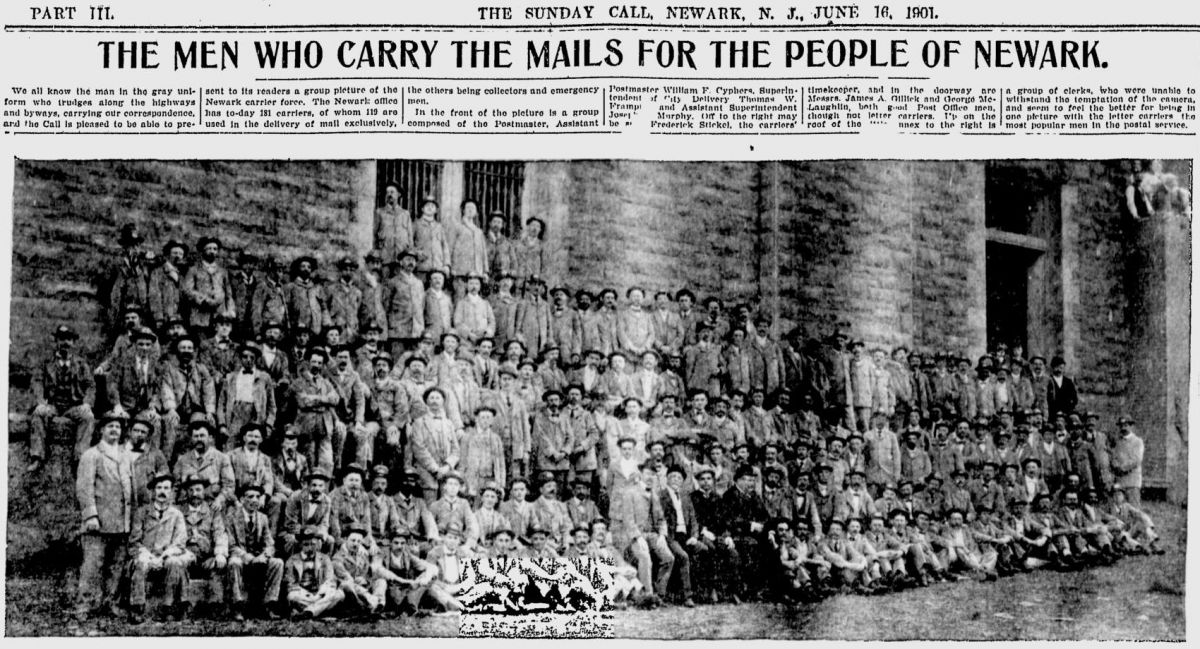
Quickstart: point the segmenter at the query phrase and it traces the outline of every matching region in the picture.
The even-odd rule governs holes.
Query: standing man
[[[427,197],[421,201],[420,216],[414,221],[413,240],[413,245],[418,255],[417,271],[424,279],[432,270],[439,270],[443,272],[449,267],[450,257],[446,233],[442,223],[436,219],[439,209],[439,203],[431,197]]]
[[[375,210],[375,247],[380,250],[384,259],[394,259],[399,252],[411,248],[413,244],[413,224],[410,212],[401,205],[405,195],[396,182],[389,182],[385,185],[384,204]]]
[[[164,413],[164,455],[173,456],[177,427],[190,421],[193,415],[201,416],[205,422],[214,422],[216,411],[216,393],[215,382],[209,368],[196,360],[196,342],[191,337],[185,336],[176,341],[174,358],[170,358],[162,364],[162,406]]]
[[[269,323],[275,323],[281,330],[288,321],[288,295],[281,278],[282,266],[275,258],[269,258],[264,263],[265,274],[262,281],[258,283],[252,295],[249,319],[254,332],[264,331]]]
[[[1063,358],[1056,356],[1051,361],[1051,375],[1048,383],[1046,397],[1048,406],[1047,413],[1051,418],[1060,413],[1068,414],[1073,412],[1078,404],[1078,394],[1073,380],[1065,375],[1065,362]]]
[[[315,258],[305,255],[294,260],[291,266],[292,281],[283,287],[287,312],[287,322],[293,335],[300,329],[309,331],[311,335],[317,336],[327,324],[327,319],[321,288],[314,280],[313,276],[318,266]]]
[[[85,451],[80,458],[76,481],[76,493],[81,512],[82,532],[80,539],[83,559],[80,571],[76,601],[75,616],[81,623],[103,606],[103,613],[115,615],[118,592],[134,506],[132,468],[129,456],[119,446],[125,419],[110,413],[99,420],[100,441]]]
[[[148,284],[148,300],[151,317],[155,325],[160,327],[170,321],[182,318],[183,289],[184,271],[183,264],[187,254],[186,245],[172,239],[162,249],[164,259],[161,265],[150,272]]]
[[[221,248],[219,240],[214,237],[204,237],[199,241],[200,261],[191,267],[184,279],[183,292],[188,304],[188,316],[189,328],[194,332],[207,332],[217,315],[223,315],[233,320],[236,316],[236,307],[231,283],[227,272],[218,259]]]
[[[424,286],[413,274],[417,261],[417,255],[412,250],[404,250],[399,253],[395,263],[400,267],[397,274],[389,280],[383,292],[383,307],[388,326],[387,333],[392,355],[398,359],[407,351],[415,347],[416,341],[425,330],[424,316]]]
[[[327,323],[341,328],[342,341],[348,344],[358,342],[360,323],[359,317],[363,304],[363,293],[357,284],[358,276],[358,263],[353,257],[345,256],[336,263],[340,275],[338,281],[325,284],[323,302],[327,308]]]
[[[1111,463],[1115,489],[1121,489],[1126,493],[1128,501],[1134,508],[1140,508],[1140,499],[1142,483],[1142,467],[1144,452],[1144,444],[1142,439],[1134,433],[1134,421],[1129,415],[1123,415],[1118,419],[1119,435],[1114,443],[1111,455]]]
[[[219,429],[219,434],[226,439],[226,450],[232,450],[242,443],[237,434],[248,424],[257,425],[265,438],[274,429],[276,414],[275,390],[270,375],[256,367],[262,357],[258,347],[243,343],[238,353],[240,367],[222,378],[216,413],[216,419]]]
[[[324,373],[329,358],[324,349],[315,347],[308,351],[306,362],[299,365],[299,374],[291,384],[289,400],[296,409],[294,427],[300,437],[304,438],[309,467],[326,473],[332,473],[334,466],[334,454],[333,439],[335,435],[335,410],[340,402],[340,395]]]
[[[456,300],[452,322],[454,331],[458,332],[472,348],[484,339],[491,338],[496,334],[496,318],[491,304],[480,295],[483,279],[482,275],[472,274],[461,278],[463,283],[456,287]]]
[[[459,300],[466,290],[466,284],[469,277],[486,275],[488,267],[488,255],[486,238],[478,222],[479,216],[479,205],[474,199],[468,198],[462,201],[458,220],[448,226],[446,234],[449,254],[449,265],[455,299]]]
[[[94,417],[92,408],[94,401],[94,383],[86,361],[72,350],[78,335],[68,325],[60,325],[53,334],[54,350],[53,357],[43,363],[41,371],[34,376],[33,388],[36,404],[31,419],[31,430],[29,447],[30,463],[27,469],[30,473],[38,473],[47,455],[46,438],[48,428],[55,417],[61,416],[70,420],[75,430],[74,459],[76,463],[90,445],[93,431]]]
[[[506,228],[507,219],[503,212],[494,209],[489,215],[486,238],[488,269],[491,278],[497,281],[503,275],[512,273],[514,269],[514,262],[512,254],[512,243],[507,235]]]

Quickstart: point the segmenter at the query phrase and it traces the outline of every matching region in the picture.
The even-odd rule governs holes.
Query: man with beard
[[[368,546],[374,549],[374,539],[369,532],[373,527],[372,516],[374,509],[370,495],[365,490],[366,470],[361,466],[353,463],[346,466],[342,473],[340,485],[332,490],[329,495],[331,511],[331,527],[335,548],[345,540],[346,531],[355,528],[362,528]]]
[[[163,605],[155,617],[163,620],[166,612],[175,607],[176,600],[183,598],[188,568],[196,559],[186,547],[189,538],[186,521],[181,511],[172,505],[174,479],[166,474],[151,481],[150,488],[154,494],[152,502],[142,506],[134,513],[130,541],[131,554],[129,606],[131,624],[139,624],[143,621],[147,589],[147,580],[151,574],[163,574],[165,582]],[[182,619],[187,611],[187,605],[181,605],[174,612],[176,619]]]
[[[274,478],[273,496],[268,507],[272,522],[278,522],[284,505],[293,494],[303,488],[303,477],[309,473],[307,459],[299,448],[298,434],[292,425],[284,429],[279,454],[272,462]]]
[[[264,426],[254,423],[243,425],[238,435],[242,442],[242,446],[233,450],[228,454],[234,477],[236,493],[240,493],[244,486],[254,484],[262,488],[266,497],[270,498],[273,492],[275,480],[271,458],[260,450],[264,439]]]
[[[173,467],[173,474],[178,481],[198,479],[205,483],[205,498],[218,510],[233,498],[235,493],[235,481],[233,469],[228,456],[212,446],[212,425],[204,421],[194,421],[189,426],[191,448],[180,454]]]
[[[177,431],[180,425],[190,421],[195,417],[200,417],[207,422],[214,422],[216,412],[216,386],[210,369],[196,359],[196,344],[194,339],[186,336],[179,339],[174,346],[175,356],[162,364],[162,405],[164,412],[164,453],[172,455]]]
[[[381,445],[377,439],[375,447],[380,450],[380,456],[373,458],[375,464],[385,466],[398,471],[402,469],[405,439],[404,433],[410,418],[411,407],[409,395],[400,382],[392,376],[392,356],[385,352],[380,352],[372,358],[373,365],[369,405],[371,409],[370,421],[384,434]]]
[[[92,407],[95,397],[92,378],[85,360],[72,350],[78,335],[68,325],[60,325],[54,332],[54,351],[52,357],[43,363],[40,372],[35,373],[32,387],[36,402],[30,421],[29,464],[26,472],[38,473],[47,455],[46,438],[47,431],[53,419],[60,416],[68,419],[74,428],[74,458],[76,462],[90,446],[93,433],[94,417]]]
[[[923,449],[919,448],[918,443],[921,433],[916,430],[907,430],[903,435],[903,446],[900,453],[901,479],[917,482],[924,482],[934,469],[928,453]]]
[[[388,182],[385,187],[384,204],[375,210],[374,236],[375,245],[386,259],[392,259],[400,252],[413,246],[413,222],[410,212],[401,205],[404,195],[398,184],[394,182]]]
[[[255,606],[260,617],[274,621],[279,617],[275,609],[279,596],[285,562],[275,556],[275,541],[271,523],[263,509],[265,496],[262,485],[246,484],[241,488],[239,501],[225,511],[224,518],[229,547],[226,588],[232,619],[239,622],[245,619],[248,594],[251,589],[260,594]]]
[[[329,321],[322,300],[323,296],[321,288],[313,279],[318,265],[316,259],[307,254],[294,260],[290,267],[292,281],[283,287],[287,312],[287,321],[294,335],[300,329],[308,331],[310,335],[318,335]]]
[[[264,439],[270,431],[274,430],[276,415],[276,400],[275,389],[268,372],[255,368],[262,357],[258,348],[247,343],[240,347],[238,354],[239,365],[237,370],[222,377],[216,415],[220,435],[226,439],[226,450],[232,450],[241,442],[240,435],[233,433],[243,431],[247,425],[255,425]]]
[[[203,237],[196,246],[200,253],[200,261],[189,269],[184,279],[182,290],[187,303],[188,319],[189,328],[199,332],[208,330],[213,325],[213,319],[218,315],[223,315],[231,319],[236,317],[236,307],[231,283],[226,269],[220,264],[218,257],[221,250],[221,243],[214,237]]]
[[[213,506],[207,501],[208,482],[202,478],[194,476],[181,480],[180,487],[183,493],[183,501],[179,506],[185,520],[187,532],[186,550],[192,555],[192,562],[208,575],[216,601],[220,600],[222,582],[228,559],[229,547],[228,538],[221,513],[225,505]],[[193,589],[185,589],[183,595],[185,613],[196,605]],[[227,503],[234,504],[232,496]]]
[[[544,409],[534,415],[532,434],[535,462],[535,469],[539,474],[548,471],[553,473],[556,482],[565,482],[570,465],[570,457],[575,445],[569,423],[562,413],[562,394],[555,389],[543,393]]]
[[[345,256],[337,262],[339,277],[337,281],[326,283],[323,287],[322,303],[326,306],[326,325],[340,326],[343,342],[353,343],[359,340],[360,314],[363,304],[363,293],[357,284],[358,276],[358,263],[353,257]]]
[[[425,329],[424,313],[425,297],[424,286],[414,274],[417,262],[416,254],[408,249],[399,253],[395,263],[398,267],[398,272],[388,282],[383,292],[383,306],[388,326],[388,338],[392,354],[398,358],[405,352],[413,348]]]
[[[487,299],[492,310],[495,322],[495,336],[497,344],[504,346],[517,339],[517,333],[519,300],[514,294],[515,278],[511,273],[505,272],[498,275],[493,274],[496,284]]]
[[[213,318],[212,325],[215,333],[210,337],[200,340],[197,349],[197,359],[209,368],[215,381],[220,382],[226,374],[235,370],[237,366],[239,345],[232,340],[234,320],[224,315],[219,315]]]
[[[148,293],[149,312],[155,324],[161,325],[171,320],[182,318],[184,267],[183,266],[187,253],[186,245],[173,240],[165,244],[162,250],[164,260],[161,265],[149,272]]]
[[[307,351],[305,361],[299,365],[299,374],[290,386],[289,402],[297,409],[293,426],[298,434],[304,439],[309,466],[329,473],[334,467],[334,453],[333,440],[335,436],[335,410],[340,402],[339,394],[333,385],[324,375],[328,357],[325,351],[318,347]]]
[[[853,519],[866,519],[875,514],[874,501],[867,489],[865,474],[859,471],[854,471],[848,475],[849,483],[842,495],[841,502],[841,508],[835,512],[835,518],[845,521]]]

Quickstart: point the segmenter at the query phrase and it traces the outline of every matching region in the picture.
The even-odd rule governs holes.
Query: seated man
[[[470,550],[474,545],[478,537],[477,525],[469,503],[466,499],[459,497],[460,491],[463,486],[463,477],[459,473],[452,471],[441,477],[441,497],[429,505],[429,510],[434,519],[439,535],[444,534],[451,525],[457,525],[464,535],[465,549]]]
[[[420,557],[421,539],[406,529],[397,528],[383,557],[381,575],[386,582],[387,609],[396,614],[420,614],[422,602],[429,591],[436,587],[434,583],[438,573],[438,567]]]
[[[191,571],[194,575],[208,579],[212,586],[213,600],[218,603],[221,598],[221,589],[229,552],[228,539],[220,511],[206,501],[208,481],[196,476],[190,476],[181,483],[181,491],[186,495],[179,508],[183,514],[187,530],[186,550],[193,556]],[[196,592],[185,589],[183,607],[185,615],[190,607],[195,606],[198,602],[191,598]]]
[[[1159,545],[1159,537],[1155,530],[1154,522],[1146,513],[1129,502],[1125,489],[1118,488],[1113,491],[1108,507],[1108,514],[1115,519],[1115,524],[1110,524],[1110,529],[1116,529],[1121,535],[1127,548],[1132,552],[1144,553],[1151,552],[1158,555],[1164,554],[1165,550]]]
[[[387,585],[379,558],[374,557],[366,545],[368,530],[362,527],[354,526],[345,531],[341,547],[332,559],[335,572],[346,601],[356,613],[364,614],[369,618],[376,618],[384,606]]]
[[[831,565],[831,584],[840,585],[842,594],[849,594],[852,589],[859,594],[867,594],[871,592],[869,586],[868,562],[844,536],[845,524],[839,519],[829,521],[827,533],[820,545],[820,553]]]
[[[904,553],[900,549],[889,547],[889,534],[883,513],[876,513],[870,517],[867,530],[863,533],[863,537],[870,543],[875,552],[874,559],[878,567],[882,583],[886,583],[891,590],[898,590],[910,585]]]
[[[275,556],[274,534],[269,518],[263,511],[265,496],[263,485],[248,484],[242,487],[239,501],[226,510],[224,517],[229,546],[226,590],[234,621],[244,621],[250,587],[262,594],[257,603],[262,618],[269,620],[279,619],[274,607],[279,600],[280,588],[284,570],[284,562]]]
[[[130,541],[130,549],[132,558],[129,603],[130,623],[137,624],[142,623],[146,603],[147,579],[151,573],[165,575],[165,594],[162,607],[155,616],[162,620],[178,599],[182,598],[188,567],[195,559],[185,546],[188,540],[187,526],[182,513],[172,505],[174,479],[167,474],[151,479],[149,488],[153,494],[153,501],[137,509],[134,515]],[[175,610],[175,619],[182,619],[185,609],[181,606]]]
[[[283,529],[280,536],[284,552],[290,554],[297,552],[301,544],[301,531],[309,530],[318,535],[324,547],[333,547],[334,539],[332,527],[335,523],[332,513],[332,505],[326,490],[329,480],[328,476],[319,472],[313,472],[304,477],[305,488],[294,492],[285,505]]]
[[[794,523],[800,535],[793,534],[791,527],[792,523],[786,519],[780,518],[774,522],[771,539],[778,554],[780,572],[778,582],[780,595],[784,601],[814,601],[824,596],[831,565],[817,550],[816,546],[810,539],[811,528],[808,522],[801,519]]]
[[[429,552],[426,560],[437,566],[439,573],[435,583],[438,587],[429,591],[430,596],[445,610],[459,612],[464,610],[463,596],[467,594],[475,583],[469,563],[471,555],[463,547],[464,535],[462,525],[453,521],[442,533],[440,543]]]
[[[965,514],[962,509],[956,507],[949,510],[946,527],[941,535],[946,547],[948,570],[962,572],[968,571],[973,574],[978,575],[985,581],[994,581],[997,577],[996,569],[997,553],[993,550],[982,550],[978,545],[972,531],[964,525]]]
[[[310,620],[321,616],[341,602],[345,596],[343,590],[339,587],[335,571],[330,557],[319,550],[326,537],[315,527],[305,527],[296,536],[300,551],[290,557],[285,568],[287,599],[295,620]]]

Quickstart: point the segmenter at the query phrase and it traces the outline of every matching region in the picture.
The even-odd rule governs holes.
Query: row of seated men
[[[464,569],[476,554],[509,553],[514,537],[538,555],[586,552],[606,566],[605,592],[611,600],[656,606],[669,599],[693,606],[698,592],[702,601],[755,599],[772,595],[771,570],[777,548],[782,561],[808,537],[842,554],[841,534],[886,523],[903,533],[900,523],[911,519],[923,535],[931,522],[946,521],[927,551],[902,543],[906,565],[891,563],[884,583],[866,568],[844,585],[870,590],[934,576],[961,563],[986,577],[1009,565],[1073,567],[1098,552],[1108,559],[1123,548],[1156,547],[1153,523],[1118,490],[1102,508],[1091,491],[1076,492],[1077,481],[1068,479],[1055,500],[1040,477],[1036,458],[1026,462],[1021,488],[1003,484],[990,465],[985,470],[986,492],[1019,496],[933,508],[930,497],[915,507],[907,482],[897,491],[886,484],[877,500],[867,491],[863,472],[852,471],[845,489],[829,495],[830,466],[822,463],[784,487],[782,466],[739,464],[725,493],[716,492],[716,471],[702,466],[692,477],[681,465],[634,459],[634,438],[620,439],[621,454],[606,490],[608,517],[601,517],[589,480],[578,480],[568,501],[558,501],[559,481],[552,472],[540,477],[537,500],[529,501],[527,481],[515,479],[502,503],[503,488],[489,482],[470,500],[460,495],[464,479],[452,470],[439,476],[439,498],[427,503],[419,476],[405,475],[393,496],[387,467],[374,467],[368,492],[364,468],[350,464],[342,474],[339,487],[327,494],[330,476],[312,470],[286,499],[272,498],[280,513],[268,516],[267,482],[249,481],[236,486],[236,498],[225,483],[190,474],[177,482],[168,474],[152,475],[134,490],[147,426],[132,425],[129,445],[120,445],[126,421],[115,414],[101,421],[101,440],[81,458],[77,486],[84,526],[79,612],[85,616],[104,601],[115,604],[126,555],[129,570],[128,607],[134,621],[143,618],[148,575],[163,575],[168,607],[191,591],[182,587],[189,571],[206,572],[222,584],[235,619],[249,611],[271,617],[282,600],[299,616],[317,616],[349,598],[369,614],[379,613],[387,603],[386,592],[412,581],[425,590],[394,605],[460,610],[478,594],[478,568]],[[1018,563],[971,551],[957,524],[984,525],[995,517],[1017,526]],[[219,464],[228,459],[208,446],[211,426],[200,420],[191,426],[198,456]],[[989,541],[972,531],[968,538],[1002,546],[998,536]],[[822,571],[805,573],[814,585],[822,583]],[[186,600],[172,611],[177,616],[189,614]],[[260,432],[251,428],[242,437],[253,442]],[[965,475],[956,474],[953,484],[963,490]],[[250,590],[259,606],[246,609]],[[1053,543],[1038,543],[1040,529]]]

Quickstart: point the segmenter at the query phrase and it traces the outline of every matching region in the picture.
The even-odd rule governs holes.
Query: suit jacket
[[[154,477],[169,473],[168,463],[164,455],[157,449],[147,447],[134,459],[127,445],[122,449],[132,457],[133,495],[135,504],[140,505],[150,501],[151,495],[148,489],[149,480]]]
[[[211,326],[214,316],[223,315],[233,318],[237,313],[232,288],[227,271],[222,267],[215,264],[208,269],[202,261],[191,266],[184,278],[182,290],[188,302],[189,322],[192,327],[205,328]]]
[[[134,514],[130,542],[130,546],[135,556],[140,550],[145,549],[155,556],[160,556],[169,549],[174,548],[182,551],[186,548],[188,540],[187,526],[183,514],[175,506],[169,506],[159,515],[155,509],[154,505],[150,503],[139,507]]]
[[[53,355],[42,364],[41,371],[34,374],[32,388],[37,403],[44,401],[58,408],[65,409],[84,404],[91,405],[94,401],[94,379],[86,361],[78,355],[72,353],[67,358],[65,367],[60,366],[57,358]]]
[[[420,281],[411,275],[400,274],[389,280],[383,291],[383,307],[387,323],[387,336],[394,339],[415,338],[421,336],[425,329],[424,311],[425,307],[424,288]]]
[[[1144,444],[1142,439],[1135,434],[1131,434],[1127,437],[1117,436],[1113,444],[1110,459],[1115,486],[1140,488],[1142,484],[1142,466],[1144,454]]]
[[[683,517],[683,524],[686,531],[682,533],[688,537],[698,537],[700,528],[693,503],[691,498],[691,494],[681,489],[678,495]],[[676,535],[678,526],[680,522],[672,500],[667,489],[665,488],[658,493],[666,525],[668,537]]]
[[[753,534],[750,529],[750,523],[755,522],[766,524],[767,514],[760,495],[753,491],[744,493],[734,487],[726,491],[722,497],[724,512],[725,532],[737,536],[747,536]]]
[[[315,582],[317,587],[312,592],[316,592],[323,589],[327,590],[337,588],[338,582],[333,564],[329,556],[318,551],[315,556],[314,569]],[[305,590],[302,584],[304,569],[304,559],[302,553],[298,552],[290,557],[285,566],[285,574],[286,592],[291,593]]]
[[[336,538],[341,535],[334,533],[338,521],[332,514],[332,504],[328,495],[324,494],[319,498],[311,515],[308,511],[310,496],[306,490],[300,490],[293,493],[286,503],[284,509],[283,527],[281,534],[298,536],[302,530],[309,526],[316,527],[318,531]]]
[[[162,406],[164,411],[173,411],[182,406],[186,401],[192,405],[189,413],[181,413],[181,420],[187,414],[202,410],[209,418],[216,414],[216,395],[215,382],[209,368],[201,363],[194,361],[186,371],[176,362],[168,361],[162,365],[163,375]]]
[[[574,449],[574,445],[568,420],[563,414],[553,418],[545,412],[540,412],[534,416],[533,423],[532,438],[536,455],[535,466],[537,470],[565,470],[570,468],[570,458]]]
[[[258,417],[257,422],[274,429],[277,407],[276,403],[274,386],[270,376],[265,371],[255,370],[252,389],[255,412]],[[221,382],[221,387],[216,412],[216,420],[219,425],[227,425],[231,420],[236,397],[236,382],[240,372],[240,368],[225,376]],[[239,431],[228,431],[231,436],[239,434]]]
[[[262,554],[273,558],[275,549],[275,537],[270,518],[260,510],[252,514],[243,508],[240,503],[226,510],[224,516],[224,525],[228,539],[229,557],[240,557],[244,560]]]
[[[292,329],[302,328],[309,329],[316,336],[328,323],[328,318],[323,301],[324,294],[320,286],[311,280],[305,281],[295,279],[284,286],[284,294],[287,311],[287,319]]]
[[[298,449],[291,469],[289,469],[282,452],[272,460],[272,471],[274,478],[273,492],[283,496],[288,497],[294,492],[302,489],[302,481],[308,470],[307,457]]]
[[[254,459],[244,448],[236,448],[228,454],[230,464],[234,474],[235,490],[247,485],[258,485],[264,488],[265,494],[268,498],[273,494],[276,480],[272,466],[273,462],[271,457],[260,451]]]
[[[85,451],[81,457],[77,471],[76,492],[81,511],[81,518],[85,523],[89,518],[97,517],[100,524],[99,532],[106,534],[124,534],[130,532],[134,503],[131,459],[120,446],[111,446],[102,442]]]
[[[107,376],[106,385],[110,404],[119,404],[124,410],[132,415],[145,410],[161,410],[165,388],[164,377],[161,364],[152,359],[148,361],[148,369],[144,379],[137,371],[137,360],[135,354],[124,354],[118,358],[112,366]]]
[[[355,284],[353,280],[349,283],[344,282],[340,280],[325,284],[323,288],[323,302],[326,306],[326,316],[329,325],[338,325],[342,330],[342,341],[357,341],[359,333],[359,316],[363,298],[362,292]]]
[[[220,512],[213,509],[206,503],[194,506],[190,503],[184,503],[178,507],[183,514],[187,531],[187,541],[186,546],[199,560],[212,556],[228,556],[228,539],[224,525],[224,519]]]
[[[1055,413],[1062,412],[1068,413],[1073,412],[1078,404],[1078,396],[1074,382],[1070,377],[1063,376],[1061,387],[1056,385],[1052,376],[1048,381],[1046,387],[1047,391],[1046,396],[1048,409],[1047,416],[1051,416]]]
[[[271,322],[278,322],[286,331],[290,326],[288,307],[288,296],[284,284],[270,281],[265,279],[258,283],[252,294],[250,320],[254,333],[259,334],[266,323]]]
[[[173,472],[175,479],[180,481],[194,475],[208,482],[208,498],[213,499],[219,494],[224,493],[228,499],[235,495],[235,479],[233,469],[228,456],[215,448],[208,448],[202,456],[197,458],[193,450],[189,450],[180,455],[176,461]]]

